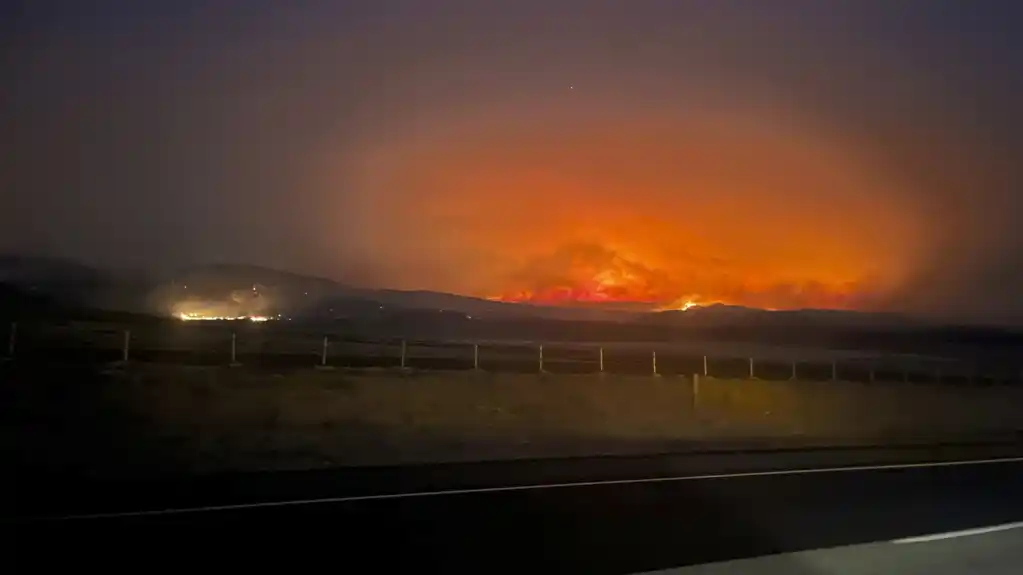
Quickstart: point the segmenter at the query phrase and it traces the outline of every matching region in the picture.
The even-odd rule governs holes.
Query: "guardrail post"
[[[604,351],[602,345],[599,349],[599,372],[602,374],[604,371]]]
[[[237,367],[241,365],[237,360],[237,336],[236,332],[232,332],[231,337],[230,360],[230,367]]]
[[[704,355],[703,358],[703,376],[706,377],[708,376],[708,360],[706,355]]]
[[[652,372],[653,376],[657,377],[659,375],[657,369],[657,361],[656,350],[652,351]]]
[[[539,346],[539,372],[544,372],[544,363],[543,346],[541,343]]]
[[[129,359],[129,355],[131,332],[129,329],[124,330],[124,334],[122,350],[122,361],[127,363]]]
[[[749,375],[748,373],[749,379],[755,379],[754,364],[754,360],[751,356],[748,361],[749,367]]]
[[[12,321],[10,324],[10,327],[8,343],[8,357],[13,358],[15,354],[16,347],[17,333],[17,322]]]
[[[319,364],[315,366],[315,369],[322,371],[332,371],[335,367],[328,365],[329,336],[324,334],[321,350]]]
[[[474,344],[473,349],[474,353],[473,354],[473,370],[479,370],[479,344]]]
[[[700,376],[697,372],[692,375],[692,399],[691,408],[694,413],[698,410],[699,403]]]
[[[401,370],[406,368],[407,343],[405,339],[401,340],[400,365]]]

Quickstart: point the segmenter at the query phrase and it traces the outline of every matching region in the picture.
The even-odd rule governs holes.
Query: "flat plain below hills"
[[[765,381],[682,377],[425,372],[386,369],[321,371],[302,369],[273,372],[258,369],[135,364],[102,368],[7,364],[0,366],[0,455],[15,470],[103,475],[124,475],[297,468],[623,453],[635,454],[721,447],[755,440],[761,445],[842,442],[883,443],[893,441],[963,438],[1015,432],[1023,415],[1023,390],[1013,386],[965,386],[895,382]]]

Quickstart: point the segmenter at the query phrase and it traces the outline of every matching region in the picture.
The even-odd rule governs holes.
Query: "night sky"
[[[1023,236],[1020,232],[1023,134],[1023,4],[993,0],[691,0],[368,0],[357,2],[303,0],[29,0],[0,7],[0,190],[0,251],[63,256],[102,266],[159,269],[209,262],[251,263],[316,274],[359,285],[430,289],[517,299],[634,299],[660,302],[693,299],[771,307],[811,306],[919,311],[976,320],[1023,322]]]

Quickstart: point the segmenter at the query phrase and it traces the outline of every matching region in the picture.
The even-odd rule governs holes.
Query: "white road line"
[[[1023,521],[1017,522],[985,527],[968,529],[957,531],[919,536],[905,538],[892,541],[892,543],[901,544],[905,544],[929,542],[947,539],[977,535],[1002,531],[1014,529],[1023,528]]]
[[[70,515],[38,519],[44,521],[89,520],[156,516],[310,505],[450,496],[601,486],[644,484],[706,480],[850,472],[949,467],[1023,462],[1023,457],[973,460],[945,461],[917,463],[855,466],[764,471],[723,474],[715,474],[574,482],[487,487],[339,497],[261,502],[224,505],[175,508],[124,512]]]

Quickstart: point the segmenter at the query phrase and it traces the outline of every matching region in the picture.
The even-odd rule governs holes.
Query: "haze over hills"
[[[255,307],[267,315],[281,314],[298,320],[323,321],[352,319],[381,320],[401,315],[423,319],[422,312],[478,320],[503,321],[593,321],[636,324],[650,329],[675,327],[709,329],[841,329],[901,331],[935,328],[928,320],[892,313],[871,313],[831,310],[795,310],[773,311],[717,304],[672,311],[641,311],[591,304],[568,307],[510,303],[448,293],[367,288],[348,285],[331,279],[251,265],[213,264],[150,274],[103,270],[67,260],[21,256],[0,256],[0,282],[32,294],[70,305],[171,317],[189,301],[196,306]]]
[[[29,286],[33,285],[46,286],[52,288],[58,286],[90,286],[102,281],[103,273],[99,270],[67,259],[46,257],[36,257],[13,255],[0,255],[0,282]]]
[[[622,315],[613,310],[560,308],[498,302],[475,297],[421,290],[410,291],[356,287],[329,279],[252,265],[226,264],[208,264],[160,273],[134,273],[100,269],[64,259],[26,256],[2,256],[0,260],[0,282],[62,301],[113,310],[162,315],[172,314],[176,305],[185,301],[229,303],[236,292],[254,289],[264,296],[275,313],[304,316],[340,316],[366,309],[389,308],[439,310],[481,316],[543,317],[567,319],[606,319]]]
[[[549,342],[694,342],[704,346],[717,342],[744,342],[791,346],[975,357],[979,354],[1013,355],[1023,347],[1023,331],[989,326],[947,326],[900,314],[807,309],[772,311],[719,304],[691,307],[685,310],[639,312],[591,305],[560,307],[503,302],[446,293],[356,287],[329,279],[251,265],[201,265],[159,274],[101,270],[74,262],[47,258],[1,257],[0,264],[0,319],[92,319],[104,321],[168,321],[184,311],[215,317],[266,316],[290,320],[273,323],[272,329],[322,330],[358,338],[382,339],[542,341]]]
[[[652,325],[746,323],[773,323],[873,325],[879,326],[918,325],[920,321],[901,315],[822,310],[767,311],[750,308],[718,304],[694,307],[685,311],[655,311],[637,306],[584,303],[562,306],[502,302],[475,297],[421,290],[411,291],[357,287],[330,279],[252,265],[228,264],[199,265],[163,273],[132,273],[99,269],[65,259],[28,256],[1,256],[0,261],[0,282],[67,302],[113,310],[166,315],[173,313],[175,306],[184,301],[229,302],[233,293],[254,288],[266,300],[265,305],[275,313],[324,318],[341,317],[369,309],[418,309],[460,313],[482,318],[525,318],[581,320],[639,321]]]

